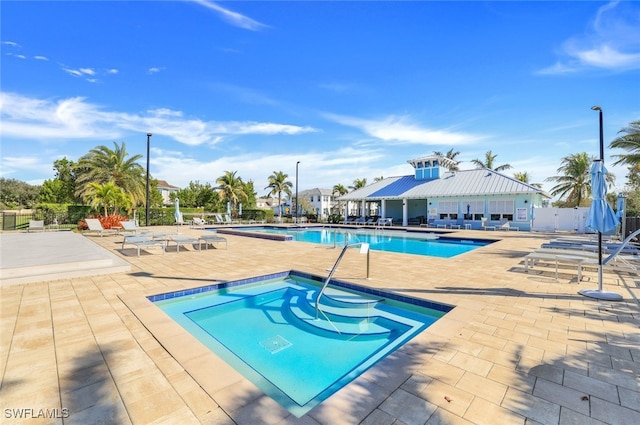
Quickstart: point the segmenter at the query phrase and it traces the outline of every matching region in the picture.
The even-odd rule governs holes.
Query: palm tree
[[[512,168],[511,164],[504,164],[496,167],[494,161],[498,154],[492,154],[491,149],[485,153],[485,157],[484,161],[477,159],[473,159],[471,162],[478,168],[484,168],[492,170],[498,172],[504,171]]]
[[[377,182],[384,180],[384,177],[382,176],[378,176],[380,177],[375,177],[374,179],[374,183]]]
[[[573,154],[563,158],[560,166],[557,170],[561,175],[547,178],[546,181],[552,181],[558,183],[551,190],[551,195],[555,196],[559,195],[561,199],[566,198],[565,207],[574,207],[585,206],[585,204],[591,194],[591,184],[590,171],[591,165],[595,158],[588,156],[586,152]],[[613,174],[607,173],[605,178],[609,185],[613,184],[615,178]]]
[[[344,185],[340,184],[336,184],[335,186],[334,184],[332,191],[332,195],[338,194],[338,196],[341,196],[346,194],[349,192],[347,188]],[[338,210],[342,210],[342,202],[341,200],[338,204]]]
[[[443,156],[453,161],[456,164],[451,166],[450,171],[459,171],[459,169],[458,165],[459,165],[461,161],[457,161],[455,158],[461,153],[458,151],[454,151],[453,147],[447,153],[443,155],[443,153],[439,151],[434,151],[434,154],[438,156]]]
[[[76,195],[84,198],[90,183],[96,183],[104,185],[110,182],[121,189],[131,198],[131,202],[135,205],[145,202],[146,188],[145,170],[137,161],[143,157],[139,154],[129,157],[124,142],[120,145],[114,141],[114,151],[103,145],[95,148],[79,159],[73,168],[77,171],[76,190]]]
[[[282,194],[283,192],[290,197],[292,196],[292,190],[291,190],[293,186],[292,182],[288,180],[288,174],[281,171],[275,171],[268,178],[269,185],[265,189],[270,189],[268,196],[278,195],[278,200],[279,218],[282,219],[282,207],[281,209]]]
[[[361,178],[363,179],[356,179],[353,181],[353,185],[348,187],[353,191],[361,188],[363,188],[367,185],[367,181],[366,178]]]
[[[240,201],[246,201],[248,197],[244,190],[244,184],[241,178],[236,176],[237,171],[225,171],[223,176],[218,177],[216,181],[218,185],[219,194],[223,202],[229,202],[234,210]]]
[[[87,189],[85,192],[85,198],[93,208],[103,208],[105,217],[108,216],[108,207],[113,206],[115,214],[119,205],[128,208],[131,206],[130,199],[121,188],[115,185],[114,182],[109,182],[102,184],[95,182],[91,182],[87,185]]]
[[[636,121],[631,123],[628,127],[622,129],[618,133],[627,133],[614,139],[610,144],[610,148],[618,148],[623,149],[629,152],[628,154],[624,154],[612,155],[618,159],[613,165],[625,164],[633,166],[640,163],[640,121]]]
[[[530,180],[528,172],[524,171],[525,172],[515,172],[513,177],[517,180],[530,185],[541,189],[542,188],[542,184],[538,183],[530,183],[529,179]]]

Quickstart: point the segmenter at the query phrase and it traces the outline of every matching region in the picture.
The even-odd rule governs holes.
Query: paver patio
[[[137,257],[133,248],[121,250],[121,236],[86,237],[131,263],[131,272],[0,287],[0,360],[2,423],[67,424],[359,424],[640,424],[640,277],[624,274],[605,273],[605,288],[624,295],[624,302],[597,301],[577,294],[578,289],[597,286],[595,270],[587,270],[578,284],[575,269],[561,267],[558,281],[551,268],[537,268],[524,274],[523,256],[551,238],[552,234],[516,232],[453,231],[461,236],[501,239],[496,243],[450,259],[446,259],[371,251],[371,280],[365,280],[365,260],[354,250],[345,255],[335,277],[458,306],[441,320],[300,419],[294,417],[246,380],[231,379],[235,384],[212,391],[236,372],[222,364],[207,369],[214,356],[190,345],[188,336],[177,334],[172,347],[158,336],[163,332],[173,332],[161,314],[146,316],[144,325],[140,319],[145,307],[139,300],[146,294],[295,269],[325,276],[339,254],[329,247],[295,242],[279,242],[228,235],[228,249],[201,250],[188,246],[164,254],[152,250]],[[178,361],[170,352],[186,346],[193,358]],[[181,228],[181,235],[198,237],[204,231]]]

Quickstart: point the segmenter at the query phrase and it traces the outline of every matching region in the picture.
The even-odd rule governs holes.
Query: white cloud
[[[147,73],[150,74],[154,74],[160,72],[160,71],[165,68],[153,67],[152,67],[148,69]]]
[[[49,59],[45,56],[39,55],[37,55],[33,57],[34,59],[44,61],[49,61]]]
[[[584,34],[574,36],[564,42],[559,52],[559,60],[553,65],[537,71],[540,74],[564,74],[577,72],[589,69],[601,69],[615,71],[627,71],[640,69],[640,10],[634,2],[610,2],[600,7],[597,14]]]
[[[77,97],[58,100],[47,100],[31,98],[17,94],[2,92],[0,96],[0,108],[3,125],[0,129],[0,136],[22,139],[56,140],[55,139],[117,138],[129,132],[150,132],[168,137],[187,145],[216,144],[228,136],[253,134],[258,135],[296,135],[317,131],[311,127],[267,122],[215,121],[205,121],[195,118],[186,118],[182,112],[164,108],[150,110],[140,114],[134,114],[115,111],[108,111],[101,107],[87,102],[85,98]]]
[[[207,0],[192,0],[195,2],[217,13],[226,21],[232,25],[240,28],[253,31],[257,31],[268,27],[268,26],[252,19],[241,14],[222,7],[215,3]]]
[[[406,117],[389,116],[381,119],[374,120],[343,116],[335,114],[324,114],[325,117],[340,124],[357,128],[369,135],[377,139],[387,142],[398,144],[444,145],[457,145],[468,144],[480,140],[485,137],[478,135],[451,131],[444,129],[433,129],[421,127],[420,125],[413,123]]]

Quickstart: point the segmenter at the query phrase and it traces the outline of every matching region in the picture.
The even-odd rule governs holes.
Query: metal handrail
[[[340,261],[342,259],[348,248],[359,245],[363,245],[363,242],[356,242],[351,244],[345,244],[337,260],[331,270],[322,287],[317,296],[315,301],[316,313],[316,319],[318,319],[319,305],[319,301],[323,293],[328,285],[336,270]],[[369,276],[369,253],[367,250],[367,279]]]
[[[640,234],[640,230],[636,230],[636,231],[630,234],[627,238],[623,240],[618,248],[605,259],[602,262],[603,265],[606,265],[624,249],[634,237]]]

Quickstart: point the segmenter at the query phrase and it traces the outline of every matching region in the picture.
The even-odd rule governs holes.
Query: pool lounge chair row
[[[554,266],[556,280],[558,277],[558,269],[560,264],[568,264],[576,267],[578,282],[582,281],[582,272],[585,267],[597,268],[599,264],[599,255],[597,251],[585,250],[581,248],[559,247],[560,246],[552,247],[544,246],[524,256],[525,272],[528,272],[530,267],[544,264]],[[636,255],[604,252],[603,255],[603,267],[611,271],[623,272],[636,274],[640,272],[640,256]]]
[[[393,226],[393,218],[377,218],[379,219],[371,218],[367,219],[364,217],[359,217],[354,219],[347,219],[343,221],[343,224],[347,224],[369,226]]]
[[[155,247],[161,249],[163,254],[166,252],[166,248],[171,244],[176,244],[176,253],[180,253],[180,247],[188,245],[197,246],[198,251],[202,251],[202,244],[207,250],[209,245],[213,245],[216,243],[225,243],[225,249],[229,249],[227,239],[214,234],[209,234],[201,235],[197,237],[185,236],[174,234],[147,232],[143,234],[135,235],[124,235],[122,245],[123,251],[126,245],[133,245],[137,250],[138,257],[142,249]]]

